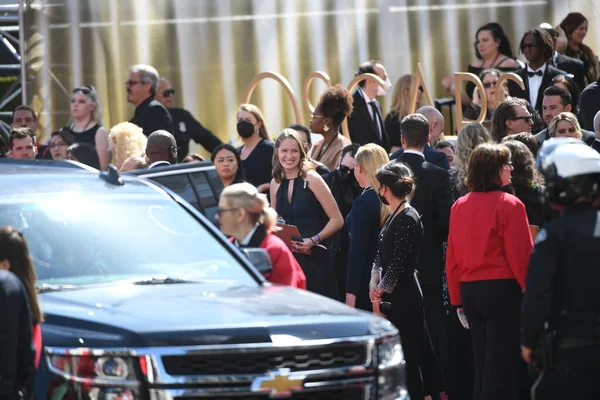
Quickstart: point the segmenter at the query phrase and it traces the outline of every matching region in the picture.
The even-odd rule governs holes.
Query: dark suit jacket
[[[417,267],[421,283],[425,285],[442,286],[445,262],[443,244],[447,240],[449,228],[450,209],[453,203],[449,173],[443,169],[428,162],[419,155],[411,153],[404,153],[397,158],[396,162],[402,162],[410,167],[416,178],[416,188],[410,203],[420,214],[424,232],[422,243],[419,252]]]
[[[351,141],[358,144],[363,145],[370,143],[375,143],[381,146],[389,153],[390,145],[381,111],[380,104],[376,101],[377,117],[380,123],[382,137],[381,141],[378,136],[378,130],[377,126],[370,115],[369,106],[366,102],[361,93],[357,90],[353,95],[354,102],[353,103],[354,108],[348,119],[348,125]]]
[[[149,97],[136,108],[134,116],[130,122],[142,128],[145,135],[148,136],[158,130],[164,130],[174,134],[173,121],[169,111],[159,102],[152,97]]]
[[[346,292],[356,295],[356,308],[372,311],[371,303],[368,294],[371,271],[378,249],[378,237],[381,229],[380,220],[380,213],[381,207],[379,198],[374,190],[367,190],[353,201],[352,208],[345,221],[350,234],[350,242],[347,265]]]
[[[583,61],[558,53],[557,54],[556,61],[554,64],[555,67],[568,73],[574,75],[574,79],[578,86],[581,91],[585,86],[586,69]]]
[[[557,76],[562,74],[566,74],[566,72],[556,68],[551,65],[547,65],[545,72],[542,78],[542,82],[538,92],[536,105],[531,104],[539,114],[543,115],[542,109],[543,93],[545,89],[552,85],[552,79]],[[525,86],[525,90],[523,90],[514,82],[509,80],[508,82],[510,94],[515,97],[518,97],[526,100],[529,102],[530,98],[529,85],[529,79],[527,71],[527,67],[516,70],[514,73],[518,75],[523,79]]]
[[[581,129],[582,133],[582,140],[591,147],[600,153],[600,140],[596,139],[596,138],[593,132],[587,130]],[[539,144],[540,148],[545,140],[550,139],[550,136],[547,128],[535,135],[535,138]]]
[[[169,112],[173,120],[173,133],[179,148],[178,155],[178,161],[180,162],[189,154],[189,144],[191,139],[205,148],[208,152],[212,153],[216,147],[223,143],[212,132],[203,126],[200,122],[196,120],[190,112],[181,108],[169,108]]]
[[[449,162],[446,154],[433,149],[427,144],[425,147],[423,152],[425,156],[426,161],[448,171],[450,168]],[[404,149],[400,148],[390,156],[390,161],[398,158],[404,153]]]

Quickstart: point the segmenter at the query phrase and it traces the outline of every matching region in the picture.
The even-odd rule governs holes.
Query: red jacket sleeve
[[[41,355],[42,345],[42,340],[41,325],[37,324],[32,326],[32,337],[35,349],[35,359],[34,359],[36,370],[39,366],[40,359]]]
[[[533,247],[533,241],[532,239],[525,207],[520,200],[516,199],[514,203],[504,209],[503,216],[503,231],[504,249],[509,267],[521,287],[525,289],[525,282],[530,258]]]
[[[453,231],[452,226],[459,222],[455,220],[454,213],[454,206],[451,212],[448,238],[446,254],[446,271],[448,288],[451,304],[455,306],[461,305],[462,301],[460,291],[460,274],[454,252],[453,235]]]
[[[266,278],[272,283],[286,285],[303,289],[306,288],[305,276],[300,266],[290,250],[287,247],[282,240],[273,235],[268,234],[259,247],[265,248],[269,255],[272,265],[272,272]]]

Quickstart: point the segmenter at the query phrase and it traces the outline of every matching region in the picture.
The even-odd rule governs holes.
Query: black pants
[[[548,372],[544,372],[532,390],[532,399],[537,400],[571,399],[584,400],[593,400],[600,399],[600,385],[597,383],[600,378],[600,345],[559,351],[556,357],[556,362],[554,368]]]
[[[473,400],[518,400],[518,370],[520,357],[519,326],[521,291],[520,287],[515,280],[486,280],[461,283],[462,304],[469,324],[472,340],[475,369]]]
[[[446,308],[444,307],[443,290],[443,286],[427,285],[421,285],[423,293],[423,300],[426,322],[435,355],[443,376],[440,376],[438,381],[444,390],[444,381],[449,373],[449,360],[447,314]],[[440,371],[437,367],[434,371]]]

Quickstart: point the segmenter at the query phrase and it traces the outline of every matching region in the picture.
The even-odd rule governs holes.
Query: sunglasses
[[[488,89],[492,87],[495,87],[497,85],[497,81],[494,81],[490,82],[485,82],[483,83],[483,87],[486,89]]]
[[[175,89],[169,89],[164,91],[163,92],[163,97],[169,97],[176,94],[176,93]]]
[[[525,116],[521,116],[510,118],[512,120],[520,120],[533,121],[533,116],[531,115],[527,115]]]
[[[91,90],[89,88],[83,87],[79,87],[81,88],[76,88],[72,90],[72,94],[75,94],[79,92],[84,93],[82,94],[87,95],[91,94]]]
[[[533,49],[537,48],[537,44],[533,43],[524,43],[520,45],[520,49],[523,51],[524,51],[529,48],[532,49]]]

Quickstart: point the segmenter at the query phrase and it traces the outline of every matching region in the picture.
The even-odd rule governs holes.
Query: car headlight
[[[377,363],[378,369],[377,392],[377,399],[384,400],[408,399],[405,375],[405,361],[402,348],[398,334],[389,336],[385,336],[377,341]]]
[[[126,352],[113,353],[86,349],[64,349],[46,348],[46,357],[49,370],[71,384],[78,386],[87,399],[93,400],[100,399],[123,400],[133,400],[138,399],[139,376],[143,369],[142,360]]]

